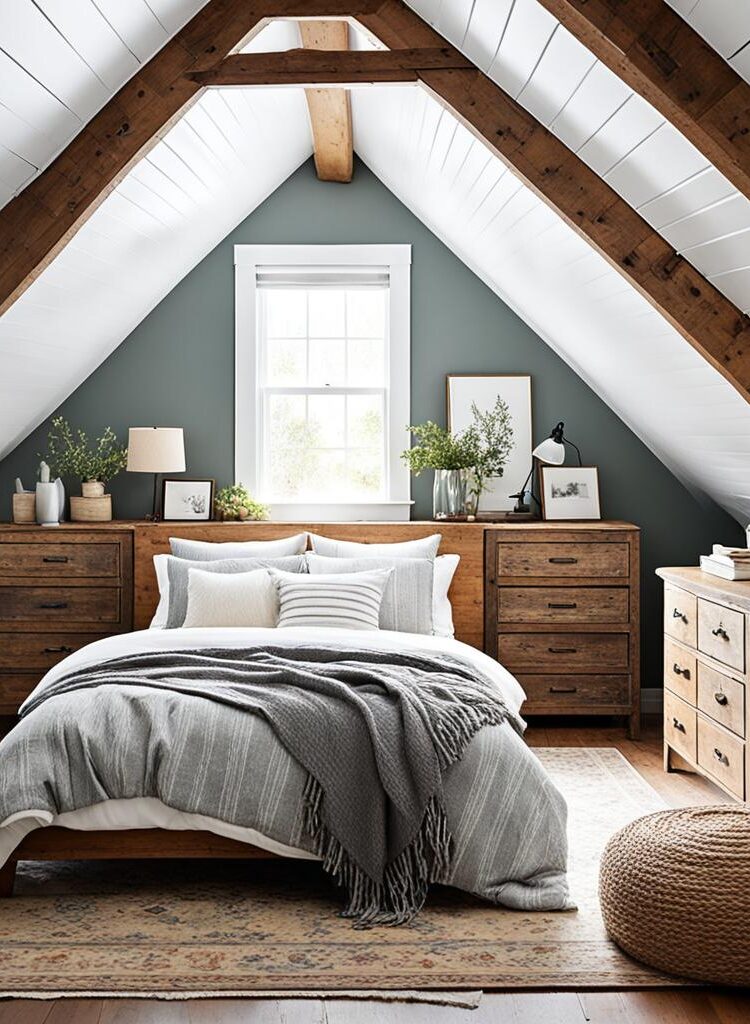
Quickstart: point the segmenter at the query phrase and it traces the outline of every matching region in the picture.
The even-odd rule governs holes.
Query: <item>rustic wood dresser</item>
[[[693,567],[657,569],[657,573],[664,581],[664,746],[665,769],[680,768],[704,774],[737,800],[747,800],[750,793],[750,769],[746,749],[749,711],[746,690],[750,680],[750,582],[724,581]]]

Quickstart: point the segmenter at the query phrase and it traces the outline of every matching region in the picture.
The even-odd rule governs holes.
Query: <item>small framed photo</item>
[[[212,519],[215,480],[209,479],[165,478],[163,482],[162,499],[162,520],[167,521],[204,521]]]
[[[542,511],[545,520],[601,520],[597,467],[551,466],[541,466]]]

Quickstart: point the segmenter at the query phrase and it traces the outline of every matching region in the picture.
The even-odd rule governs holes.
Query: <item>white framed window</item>
[[[235,250],[235,479],[245,484],[256,498],[271,507],[272,518],[279,520],[409,520],[410,511],[410,474],[399,455],[410,442],[405,428],[410,421],[410,245],[236,245]]]

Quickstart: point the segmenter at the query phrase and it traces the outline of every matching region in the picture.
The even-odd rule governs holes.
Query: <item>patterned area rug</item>
[[[499,909],[448,888],[436,888],[423,912],[411,926],[358,931],[337,916],[339,895],[314,862],[125,862],[21,865],[15,897],[0,903],[0,995],[45,992],[80,994],[253,994],[262,991],[342,990],[651,987],[681,983],[627,959],[605,936],[596,895],[599,856],[608,838],[626,822],[664,806],[664,802],[615,749],[551,748],[535,750],[569,803],[570,879],[577,912],[530,914]]]

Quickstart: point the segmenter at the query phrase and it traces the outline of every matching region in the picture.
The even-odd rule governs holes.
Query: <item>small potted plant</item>
[[[219,489],[214,501],[214,508],[217,519],[229,521],[264,520],[268,518],[268,508],[251,497],[247,489],[241,483]]]
[[[48,435],[45,459],[58,475],[77,478],[81,483],[82,497],[71,497],[71,521],[106,521],[112,518],[111,495],[105,493],[106,484],[125,468],[127,461],[127,447],[120,445],[112,428],[107,426],[101,436],[91,441],[82,429],[74,430],[63,417],[56,417],[52,422],[52,428]]]
[[[473,423],[462,432],[455,434],[431,421],[408,428],[417,443],[402,453],[402,457],[416,476],[427,468],[435,471],[433,490],[433,515],[436,520],[466,513],[469,519],[475,518],[480,498],[491,477],[501,477],[514,443],[512,422],[507,403],[499,396],[493,409],[483,413],[472,403]]]

